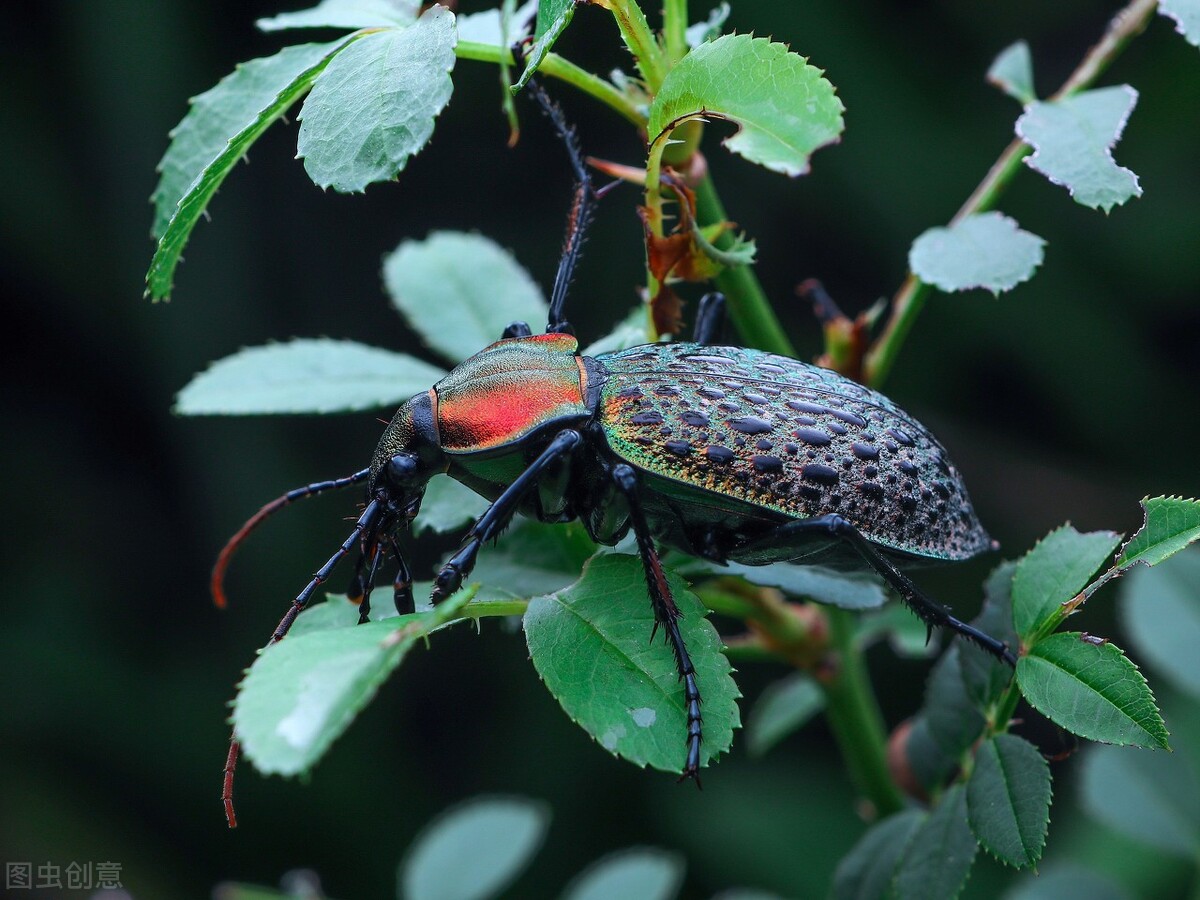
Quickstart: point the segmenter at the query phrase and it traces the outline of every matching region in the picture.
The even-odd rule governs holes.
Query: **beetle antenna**
[[[556,132],[566,147],[576,179],[572,203],[568,217],[563,249],[551,294],[547,333],[571,333],[571,329],[564,317],[563,310],[566,298],[594,212],[594,203],[598,196],[592,185],[575,130],[567,121],[561,109],[550,97],[536,79],[530,79],[526,85],[554,126]]]
[[[372,548],[372,576],[378,563],[378,548],[381,534],[386,534],[396,520],[379,498],[370,502],[359,517],[352,532],[298,594],[268,641],[268,646],[282,640],[291,628],[298,614],[304,610],[316,589],[327,581],[335,566],[351,552],[357,542]],[[223,777],[222,796],[228,827],[235,828],[237,823],[232,796],[236,766],[240,755],[240,743],[235,729],[231,734]],[[349,484],[366,477],[367,470],[337,481]]]
[[[367,468],[346,477],[314,483],[289,491],[266,504],[247,521],[241,527],[228,541],[218,555],[211,574],[210,589],[215,606],[222,609],[227,608],[227,599],[224,589],[224,578],[233,556],[246,537],[273,513],[297,500],[307,498],[330,490],[343,488],[365,481],[371,470]]]

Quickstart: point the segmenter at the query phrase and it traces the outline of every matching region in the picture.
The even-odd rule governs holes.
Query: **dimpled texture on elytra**
[[[934,436],[886,397],[832,371],[761,351],[690,344],[666,344],[637,347],[599,357],[608,374],[601,395],[601,418],[610,448],[633,465],[654,473],[800,519],[836,513],[848,520],[871,542],[903,552],[939,559],[963,560],[990,548],[991,542],[977,518],[959,474]]]

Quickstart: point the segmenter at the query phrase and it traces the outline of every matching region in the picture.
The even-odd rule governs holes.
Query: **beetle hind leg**
[[[718,292],[712,292],[704,295],[699,302],[693,329],[692,341],[697,344],[706,345],[711,345],[719,338],[724,326],[726,315],[724,295]]]
[[[846,543],[875,571],[893,587],[907,606],[926,623],[930,630],[935,626],[947,628],[976,644],[987,652],[1011,666],[1016,666],[1016,658],[1007,644],[954,617],[946,607],[925,595],[911,580],[873,548],[852,523],[836,513],[822,516],[788,522],[759,538],[746,549],[751,549],[760,544],[765,547],[779,546],[792,538],[804,535],[823,534]]]
[[[641,505],[636,475],[632,468],[625,464],[619,464],[612,469],[613,480],[628,502],[630,518],[645,571],[648,589],[655,615],[655,625],[651,640],[661,624],[674,652],[678,673],[684,685],[687,754],[685,766],[680,780],[690,778],[700,787],[699,769],[702,734],[701,698],[696,673],[677,622],[682,615],[673,599]]]

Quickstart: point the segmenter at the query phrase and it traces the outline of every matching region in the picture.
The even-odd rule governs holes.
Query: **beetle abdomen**
[[[601,398],[600,419],[611,450],[636,466],[684,484],[799,519],[839,513],[872,542],[905,553],[940,559],[965,559],[990,548],[991,541],[977,519],[958,472],[935,437],[884,396],[831,371],[761,351],[678,343],[638,347],[599,357],[608,374]]]

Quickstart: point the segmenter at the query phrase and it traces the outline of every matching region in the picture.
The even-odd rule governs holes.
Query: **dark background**
[[[522,638],[494,623],[445,635],[411,657],[305,784],[240,771],[240,829],[227,832],[218,801],[232,687],[300,584],[344,535],[350,498],[321,498],[278,518],[246,547],[231,575],[232,609],[220,615],[206,597],[208,568],[222,542],[260,503],[290,487],[361,468],[381,431],[373,416],[181,420],[170,413],[174,393],[210,361],[270,340],[325,335],[420,352],[380,289],[379,259],[400,241],[439,228],[476,229],[507,245],[544,285],[552,278],[570,186],[562,151],[527,106],[522,145],[507,151],[492,66],[459,61],[455,94],[430,145],[394,183],[351,197],[321,194],[295,159],[295,123],[272,129],[228,180],[188,247],[169,305],[142,300],[155,165],[187,102],[242,60],[273,53],[285,38],[256,33],[253,18],[279,11],[275,1],[108,0],[30,5],[0,33],[0,273],[8,300],[2,419],[5,596],[1,642],[0,834],[6,862],[116,861],[137,897],[203,896],[225,878],[273,884],[290,868],[315,867],[334,897],[388,896],[402,850],[431,814],[478,792],[520,793],[548,800],[556,812],[547,846],[513,895],[551,895],[592,858],[640,842],[685,854],[693,896],[740,884],[817,897],[862,827],[824,725],[816,723],[759,762],[741,748],[706,777],[703,794],[611,758],[568,722],[528,664]],[[1161,18],[1130,47],[1101,83],[1133,83],[1142,97],[1115,155],[1139,175],[1146,195],[1107,216],[1074,205],[1064,190],[1023,172],[1001,207],[1050,243],[1038,277],[1007,295],[933,296],[886,389],[949,445],[988,528],[1015,557],[1056,524],[1133,531],[1143,495],[1199,493],[1196,379],[1200,349],[1200,58]],[[897,288],[913,237],[950,217],[1009,140],[1018,106],[982,80],[995,53],[1022,36],[1032,43],[1040,94],[1053,91],[1100,33],[1116,3],[837,2],[742,3],[731,24],[785,41],[826,70],[848,109],[843,143],[816,154],[812,175],[793,182],[730,157],[708,136],[709,157],[731,217],[759,241],[759,273],[804,357],[819,352],[819,331],[792,287],[816,275],[851,314]],[[605,200],[574,290],[571,314],[586,342],[632,305],[643,268],[632,191]],[[557,92],[590,153],[636,165],[643,148],[618,116],[560,86]],[[927,668],[877,648],[870,657],[890,725],[913,713]],[[560,49],[600,72],[627,62],[607,14],[583,8]],[[1076,827],[1070,765],[1060,769],[1048,859],[1091,851],[1112,857],[1110,840]],[[995,558],[921,576],[922,583],[969,614]],[[978,864],[970,893],[995,896],[1008,875],[994,864]],[[1103,594],[1080,627],[1118,637]],[[782,671],[746,668],[739,680],[748,699]]]

